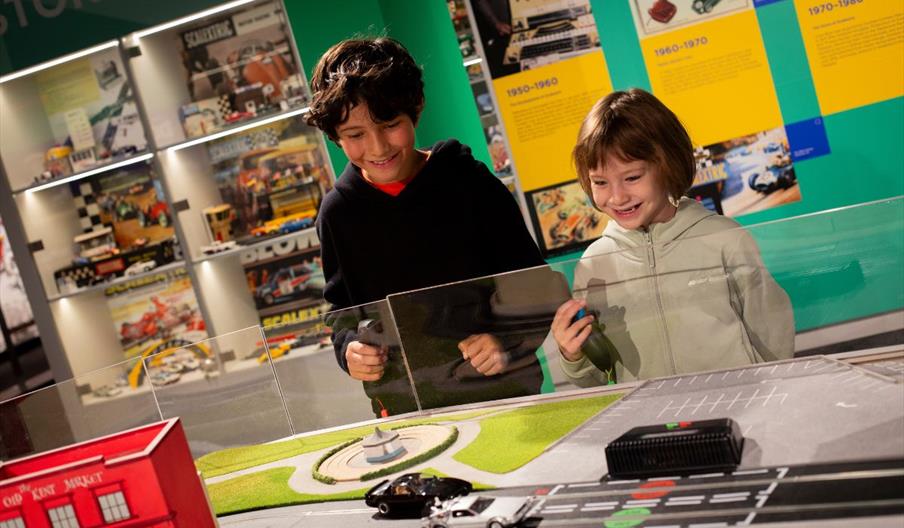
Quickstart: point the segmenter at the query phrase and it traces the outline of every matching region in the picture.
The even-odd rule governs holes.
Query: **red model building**
[[[212,528],[217,526],[201,482],[198,477],[183,429],[177,418],[0,464],[0,528],[76,528],[114,526],[118,528],[134,527],[163,528]]]

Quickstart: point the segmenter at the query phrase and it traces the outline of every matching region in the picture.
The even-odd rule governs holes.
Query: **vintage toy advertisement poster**
[[[288,40],[288,32],[280,5],[276,2],[270,2],[236,14],[232,16],[213,21],[180,34],[183,62],[188,88],[192,101],[204,100],[233,92],[238,88],[260,83],[259,91],[268,91],[254,96],[280,96],[281,83],[297,70]],[[235,108],[241,112],[245,108]]]
[[[112,227],[118,248],[123,251],[157,243],[171,238],[174,234],[171,213],[165,200],[162,186],[150,164],[135,164],[123,169],[105,173],[69,184],[77,205],[81,226],[86,232],[104,225]]]
[[[292,232],[311,227],[322,197],[332,186],[332,179],[317,137],[319,133],[305,124],[302,118],[295,117],[237,134],[210,143],[207,148],[214,170],[214,175],[223,203],[231,207],[231,236],[240,243],[260,241],[261,237]]]
[[[325,280],[319,256],[320,248],[315,237],[300,236],[256,248],[242,253],[241,259],[249,289],[253,296],[260,318],[260,323],[268,337],[292,342],[292,347],[318,343],[322,337],[323,329],[320,316],[329,309],[323,298]]]
[[[595,209],[577,181],[572,181],[533,191],[527,193],[534,228],[541,242],[541,249],[546,256],[579,250],[598,238],[602,233],[608,221],[608,217]]]
[[[148,275],[105,289],[110,314],[126,358],[130,358],[145,354],[163,341],[180,340],[188,344],[207,339],[206,329],[187,271],[181,269]]]
[[[773,129],[698,148],[696,154],[698,168],[693,186],[687,194],[718,214],[734,217],[798,201],[801,195],[791,155],[788,138],[783,127]]]
[[[2,218],[0,218],[0,316],[4,317],[6,325],[11,331],[13,343],[6,343],[4,339],[0,336],[0,352],[4,351],[11,344],[17,344],[29,338],[37,335],[37,329],[33,322],[33,315],[16,262],[13,256]]]
[[[47,148],[65,145],[72,150],[71,164],[66,171],[80,172],[111,158],[124,157],[146,149],[147,142],[132,89],[120,58],[118,49],[113,48],[39,73],[35,76],[37,88],[51,129],[54,144],[48,144]]]

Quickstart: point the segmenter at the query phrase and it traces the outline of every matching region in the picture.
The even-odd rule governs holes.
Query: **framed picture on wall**
[[[601,235],[608,221],[608,217],[595,209],[577,181],[572,180],[525,193],[534,230],[537,234],[541,252],[547,257],[581,250]]]

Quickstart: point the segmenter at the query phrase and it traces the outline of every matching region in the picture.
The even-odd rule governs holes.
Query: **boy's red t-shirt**
[[[417,172],[405,180],[393,182],[385,184],[378,183],[370,180],[362,171],[361,173],[365,181],[375,188],[393,197],[398,196],[407,185],[411,181],[417,176]],[[428,160],[432,152],[428,151],[424,163]]]
[[[394,197],[399,195],[405,187],[413,178],[413,176],[407,180],[392,182],[386,184],[382,184],[371,181],[365,177],[365,180],[372,186],[381,191]]]

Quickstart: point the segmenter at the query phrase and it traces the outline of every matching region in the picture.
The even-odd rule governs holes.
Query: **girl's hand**
[[[581,348],[591,332],[592,328],[593,315],[588,314],[576,321],[572,322],[580,310],[586,308],[586,301],[572,299],[562,304],[557,310],[551,326],[553,336],[558,345],[560,353],[569,361],[577,361],[584,356]]]

